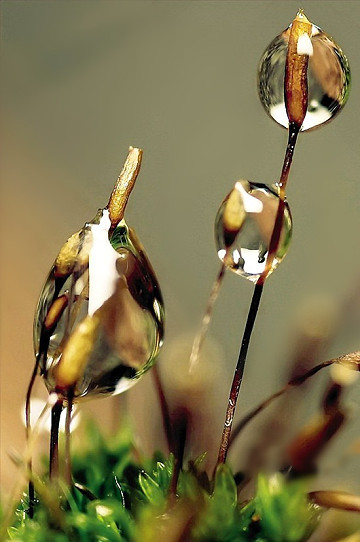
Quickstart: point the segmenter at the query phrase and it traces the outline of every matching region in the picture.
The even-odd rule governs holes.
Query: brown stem
[[[228,450],[235,411],[240,388],[243,376],[247,353],[260,302],[263,289],[263,284],[257,283],[255,286],[245,328],[240,351],[230,392],[226,413],[224,425],[218,458],[217,465],[225,462]]]
[[[262,290],[277,252],[283,224],[285,205],[285,189],[291,166],[299,129],[293,125],[289,127],[288,145],[286,151],[279,186],[280,184],[279,202],[265,266],[264,270],[257,281],[249,311],[238,360],[233,380],[226,412],[224,427],[220,447],[217,464],[225,462],[230,440],[231,432],[236,406],[245,366],[247,353],[252,333],[261,298]]]
[[[58,447],[60,418],[63,407],[63,399],[59,398],[53,407],[51,413],[51,421],[50,444],[50,460],[49,475],[51,481],[57,478],[59,474],[59,452]]]
[[[287,183],[291,167],[297,139],[299,132],[299,128],[294,124],[290,123],[288,131],[288,141],[283,163],[279,184],[281,189],[280,192],[280,198],[282,201],[285,197],[285,190]]]
[[[70,487],[72,480],[71,457],[71,451],[70,447],[71,441],[71,420],[73,404],[73,391],[67,396],[67,404],[65,426],[65,469],[64,476],[66,484]]]
[[[318,505],[322,507],[329,508],[333,508],[343,510],[351,511],[360,512],[360,496],[340,491],[326,491],[314,491],[309,493],[309,499]]]
[[[355,352],[355,353],[344,356],[323,362],[317,365],[302,375],[297,376],[292,379],[282,388],[267,398],[245,416],[235,427],[232,434],[230,445],[231,446],[234,441],[241,432],[248,424],[253,419],[267,407],[276,399],[291,389],[299,386],[323,369],[336,363],[343,364],[350,368],[358,370],[360,369],[360,352]]]
[[[26,396],[25,409],[26,431],[26,438],[28,439],[30,435],[31,427],[31,421],[30,417],[31,413],[31,396],[33,388],[38,371],[40,360],[40,356],[38,353],[35,363],[34,368],[30,380],[27,390]]]
[[[275,219],[274,226],[269,245],[268,253],[264,270],[258,280],[258,284],[264,284],[271,270],[274,259],[277,253],[281,235],[283,225],[285,206],[285,191],[292,163],[296,143],[299,130],[294,124],[289,126],[288,142],[285,154],[279,185],[280,188],[279,193],[279,203]]]
[[[39,353],[36,357],[36,359],[34,367],[27,390],[26,396],[25,407],[26,438],[27,444],[29,441],[31,429],[31,397],[33,388],[38,371],[40,360],[40,356]],[[33,482],[30,480],[28,485],[29,497],[29,504],[28,513],[30,518],[33,518],[34,512],[35,495],[34,486]],[[28,462],[28,468],[30,475],[32,472],[32,461],[31,456]]]
[[[172,450],[174,454],[174,468],[169,490],[169,497],[174,500],[176,497],[176,493],[179,476],[183,462],[189,419],[189,411],[185,408],[181,407],[175,411],[173,423],[174,432],[174,449]]]
[[[300,54],[298,44],[299,38],[303,38],[305,33],[310,39],[312,25],[300,11],[293,22],[290,34],[285,70],[284,87],[285,103],[289,121],[289,129],[288,142],[285,154],[279,185],[279,203],[270,242],[264,270],[257,281],[249,311],[243,339],[230,393],[218,458],[217,464],[225,462],[230,440],[232,426],[247,354],[252,332],[259,306],[264,283],[271,270],[274,259],[277,253],[282,230],[285,206],[286,186],[289,175],[298,134],[306,113],[308,100],[307,83],[307,76],[308,54]]]
[[[227,254],[226,254],[216,279],[213,284],[208,301],[203,318],[200,329],[196,336],[194,340],[190,357],[189,368],[189,372],[191,373],[196,365],[198,361],[199,356],[202,345],[205,339],[206,335],[210,322],[215,303],[218,297],[223,280],[225,275],[226,269],[225,261],[226,261]]]
[[[159,399],[160,406],[162,415],[163,425],[168,447],[169,452],[173,450],[173,433],[170,415],[169,407],[164,391],[161,379],[157,365],[153,366],[152,371],[156,389]]]
[[[252,333],[261,298],[262,291],[267,277],[272,267],[272,264],[277,252],[282,230],[285,206],[285,190],[291,166],[299,129],[296,125],[290,125],[289,130],[288,143],[284,159],[279,186],[280,186],[279,201],[275,222],[269,246],[265,267],[256,284],[250,308],[237,364],[233,380],[228,403],[222,437],[217,464],[225,462],[230,440],[231,432],[236,406],[245,366],[247,353]]]

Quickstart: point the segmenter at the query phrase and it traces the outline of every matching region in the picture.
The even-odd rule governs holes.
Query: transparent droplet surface
[[[34,322],[34,347],[46,385],[53,392],[62,382],[75,381],[74,393],[76,397],[100,394],[118,394],[132,386],[143,373],[151,367],[162,344],[164,316],[162,296],[155,274],[145,253],[133,230],[122,220],[111,232],[108,210],[100,210],[93,221],[85,225],[83,229],[72,236],[62,248],[51,270],[40,295]]]
[[[223,201],[218,211],[215,222],[215,239],[217,252],[220,259],[230,269],[239,275],[255,282],[264,270],[270,242],[279,203],[279,198],[276,184],[272,186],[242,180],[237,182],[235,186],[243,198],[243,205],[245,212],[245,218],[241,229],[232,245],[227,249],[224,235],[225,229],[223,223],[223,217],[227,199],[229,195]],[[286,202],[285,206],[283,222],[279,245],[270,273],[277,267],[287,253],[292,235],[292,220],[288,204]]]
[[[303,131],[310,130],[333,119],[344,106],[348,98],[350,85],[350,68],[346,57],[334,40],[313,24],[311,41],[313,52],[309,59],[307,74],[308,84],[308,109],[301,130]],[[284,127],[288,128],[288,118],[286,113],[284,95],[284,81],[286,57],[290,30],[290,26],[272,41],[264,53],[261,59],[258,72],[258,89],[260,100],[266,111],[275,121]]]

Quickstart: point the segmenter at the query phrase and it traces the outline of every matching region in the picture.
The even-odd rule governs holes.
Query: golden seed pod
[[[246,216],[243,200],[239,189],[236,182],[234,189],[229,194],[225,201],[222,220],[223,232],[225,244],[227,246],[231,246],[235,240],[245,220]]]
[[[279,190],[277,185],[268,185],[250,182],[246,180],[241,180],[236,183],[234,188],[223,201],[217,213],[215,221],[215,240],[218,257],[227,267],[237,274],[243,276],[251,281],[256,282],[265,269],[271,238],[275,223],[279,204]],[[286,202],[284,211],[278,248],[274,257],[268,274],[275,270],[286,254],[290,244],[292,232],[292,221],[289,207]]]

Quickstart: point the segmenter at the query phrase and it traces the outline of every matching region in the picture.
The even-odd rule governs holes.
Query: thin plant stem
[[[266,408],[276,399],[284,394],[291,389],[300,386],[313,376],[323,369],[337,363],[344,363],[343,358],[335,358],[321,363],[315,366],[303,374],[295,377],[289,381],[286,385],[263,401],[238,422],[233,431],[232,434],[229,446],[231,446],[237,437],[248,424],[254,418]],[[354,360],[353,363],[357,365],[357,370],[359,370],[359,361]],[[360,354],[359,359],[360,361]]]
[[[47,401],[44,406],[33,427],[26,442],[25,450],[22,456],[21,456],[14,452],[9,452],[10,459],[17,467],[22,469],[26,478],[28,478],[34,488],[34,477],[33,473],[29,468],[30,461],[39,436],[44,426],[49,409],[53,407],[56,401],[55,394],[50,394]],[[2,526],[0,527],[0,540],[3,532],[1,528],[8,525],[14,512],[14,510],[18,503],[18,498],[23,486],[23,480],[19,478],[10,494],[10,498],[8,499],[7,510],[4,511]]]
[[[156,363],[152,370],[155,386],[158,395],[161,411],[163,423],[164,431],[166,438],[169,452],[173,450],[173,434],[171,421],[169,407],[165,394],[160,374]]]
[[[33,371],[30,380],[27,390],[26,396],[25,407],[26,434],[26,438],[28,439],[30,435],[31,427],[31,397],[33,388],[36,378],[38,371],[40,360],[39,354],[36,359]]]
[[[225,462],[229,445],[232,427],[236,406],[244,371],[248,349],[260,302],[264,284],[258,283],[255,286],[251,303],[246,323],[238,359],[233,379],[228,402],[225,419],[222,437],[218,456],[217,465]]]
[[[259,305],[264,284],[272,269],[273,262],[278,250],[282,231],[286,197],[286,189],[298,135],[306,113],[308,96],[307,87],[307,57],[301,58],[301,63],[295,63],[290,51],[298,38],[297,33],[304,34],[304,29],[293,23],[289,41],[287,58],[285,67],[284,94],[287,114],[289,119],[288,139],[279,184],[279,201],[265,265],[264,269],[257,281],[249,311],[238,361],[235,371],[229,398],[217,464],[225,462],[228,449],[235,410],[243,375],[247,352]],[[303,96],[300,104],[294,100],[290,91],[292,87],[298,88]]]
[[[174,449],[172,450],[174,454],[174,467],[169,490],[169,495],[171,499],[175,499],[178,481],[183,462],[187,433],[188,429],[189,413],[186,408],[181,407],[175,412],[173,425],[174,427]]]
[[[258,284],[264,284],[266,279],[271,271],[274,259],[277,253],[283,225],[285,206],[286,196],[285,192],[292,162],[299,130],[297,126],[293,125],[289,127],[288,143],[285,154],[279,185],[279,203],[275,219],[274,226],[269,245],[268,255],[267,255],[265,267],[258,280]]]
[[[288,141],[283,164],[279,185],[282,187],[286,187],[291,167],[297,139],[300,129],[298,125],[291,123],[288,130]]]
[[[208,330],[212,315],[215,303],[218,297],[223,280],[225,275],[226,269],[225,261],[226,261],[227,254],[226,254],[222,263],[220,269],[212,287],[205,311],[199,331],[195,337],[192,348],[189,364],[189,373],[192,373],[195,367],[198,362],[200,351],[206,336]]]
[[[272,265],[278,249],[283,225],[285,205],[285,191],[292,163],[297,138],[300,128],[297,124],[293,123],[289,125],[288,143],[285,154],[279,185],[279,203],[270,242],[264,270],[261,274],[256,283],[251,303],[249,310],[239,356],[234,375],[229,397],[222,436],[217,463],[217,465],[225,462],[229,446],[233,421],[246,361],[248,349],[259,306],[264,285],[267,278],[272,268]]]
[[[60,418],[63,407],[63,399],[59,398],[53,407],[51,413],[51,421],[50,444],[50,458],[49,475],[51,480],[57,478],[59,474],[59,452],[58,448],[59,440],[59,430]]]
[[[33,370],[27,390],[26,396],[25,407],[26,439],[28,443],[31,431],[31,397],[33,388],[36,378],[38,371],[40,360],[39,353],[36,358],[35,364]],[[31,479],[28,486],[29,498],[29,503],[28,514],[30,518],[33,518],[34,512],[35,494],[34,485]],[[31,474],[32,471],[32,460],[30,456],[28,463],[28,469]]]
[[[70,487],[72,480],[71,457],[71,422],[73,403],[73,391],[68,395],[67,400],[66,416],[65,425],[65,470],[64,474],[65,482]]]
[[[186,429],[182,428],[179,432],[174,431],[168,404],[163,387],[159,371],[156,364],[153,369],[153,375],[156,389],[159,399],[163,422],[164,430],[166,437],[169,451],[173,452],[176,458],[175,463],[174,474],[172,480],[170,493],[175,494],[180,465],[177,455],[177,451],[181,449],[180,453],[182,457],[185,447]],[[221,286],[226,272],[225,258],[221,265],[217,276],[213,284],[202,321],[200,329],[195,338],[192,347],[189,364],[189,374],[193,371],[198,362],[200,351],[207,333],[211,319],[215,303],[218,297]],[[184,441],[180,441],[183,437]]]

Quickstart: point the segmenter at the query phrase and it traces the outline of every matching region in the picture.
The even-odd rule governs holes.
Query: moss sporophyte
[[[206,452],[184,464],[184,450],[193,414],[186,403],[171,410],[161,373],[154,364],[163,342],[164,326],[164,304],[158,281],[142,244],[123,216],[140,169],[143,150],[131,147],[107,205],[65,242],[52,266],[39,298],[34,325],[35,364],[26,395],[27,449],[18,461],[19,467],[27,476],[29,486],[20,503],[11,501],[3,516],[3,539],[31,541],[53,540],[152,541],[157,539],[169,541],[307,541],[321,523],[323,511],[329,507],[360,512],[360,497],[341,491],[308,489],[309,477],[315,478],[320,454],[347,419],[343,398],[346,383],[360,367],[360,352],[353,352],[324,362],[303,373],[292,376],[287,385],[255,407],[233,427],[234,418],[252,333],[265,284],[288,252],[292,235],[292,218],[286,192],[297,140],[300,134],[327,123],[341,111],[349,95],[350,74],[348,61],[338,45],[300,10],[291,24],[272,41],[263,54],[258,71],[258,95],[267,113],[288,132],[288,140],[278,182],[268,184],[238,179],[220,206],[215,221],[215,239],[220,268],[210,294],[201,325],[194,339],[187,370],[189,380],[195,374],[216,301],[228,269],[254,283],[254,289],[230,391],[216,465],[206,465]],[[252,419],[289,390],[300,386],[323,369],[330,366],[338,368],[323,395],[321,410],[288,444],[286,455],[279,459],[278,472],[265,474],[255,470],[233,474],[226,462],[229,447]],[[151,458],[142,457],[126,425],[110,438],[105,438],[93,424],[86,429],[87,438],[81,449],[71,450],[71,422],[74,404],[84,399],[123,393],[132,386],[151,368],[157,390],[169,452],[168,458],[158,452]],[[51,413],[50,449],[48,474],[39,478],[32,468],[39,428],[49,409]],[[30,427],[33,384],[39,373],[49,392],[49,398],[38,421]],[[64,442],[59,444],[60,416],[66,409]],[[257,482],[253,492],[250,485],[254,478]]]

